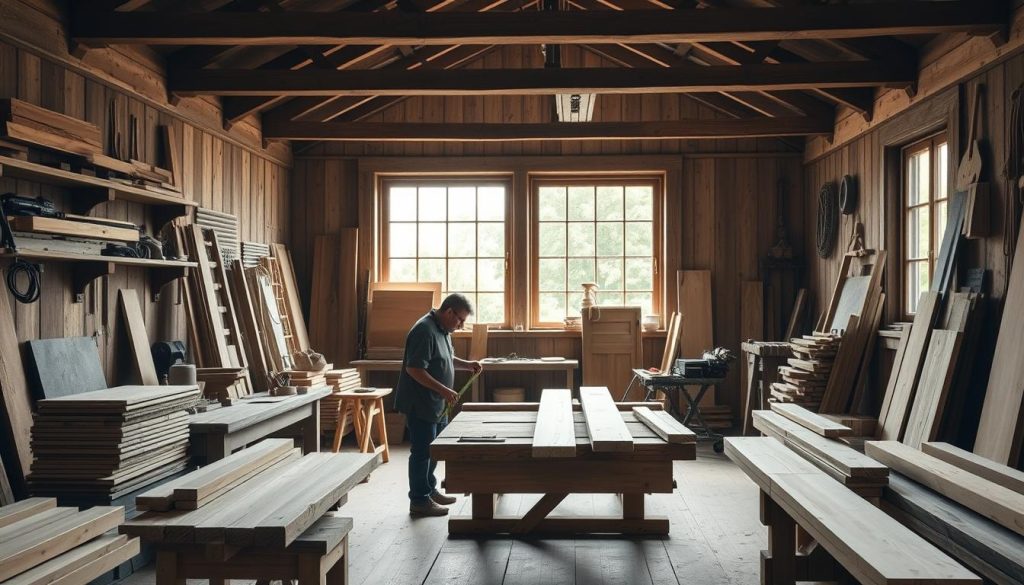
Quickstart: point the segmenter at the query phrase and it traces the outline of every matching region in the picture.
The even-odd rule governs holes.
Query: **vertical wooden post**
[[[494,518],[495,494],[491,493],[471,493],[472,508],[471,512],[472,518],[478,520],[483,519],[490,520]]]
[[[631,493],[622,495],[623,518],[628,520],[631,519],[643,519],[645,514],[644,499],[644,494],[640,493],[636,494]]]
[[[762,568],[766,569],[762,575],[762,582],[766,585],[794,585],[796,572],[796,524],[790,516],[762,490],[761,495],[761,521],[769,528],[768,541],[769,546],[767,559],[762,555]]]

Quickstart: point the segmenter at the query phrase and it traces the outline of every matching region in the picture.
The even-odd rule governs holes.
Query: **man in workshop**
[[[438,492],[435,474],[436,462],[430,458],[429,447],[431,443],[447,424],[447,406],[458,403],[459,395],[453,388],[456,369],[479,373],[482,369],[480,362],[463,360],[454,356],[451,333],[461,328],[473,311],[469,300],[461,294],[453,293],[446,297],[439,308],[433,309],[417,321],[407,335],[402,367],[395,397],[395,407],[406,415],[411,445],[408,465],[410,509],[411,515],[434,516],[446,516],[449,510],[443,506],[453,504],[457,499]]]

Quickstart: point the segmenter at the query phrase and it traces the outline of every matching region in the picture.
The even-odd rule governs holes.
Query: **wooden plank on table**
[[[124,385],[95,391],[49,399],[39,401],[37,405],[40,411],[57,411],[66,410],[77,413],[81,409],[101,410],[115,412],[127,412],[143,408],[149,408],[159,405],[184,400],[198,396],[198,387],[193,385],[154,386],[142,385]]]
[[[472,328],[472,335],[470,343],[469,360],[473,361],[477,361],[488,357],[488,330],[489,326],[486,324],[474,324]]]
[[[956,369],[963,336],[962,332],[936,329],[932,333],[922,371],[902,441],[906,444],[920,449],[921,443],[937,439]]]
[[[664,411],[654,411],[646,407],[634,407],[633,412],[635,417],[668,443],[693,443],[697,440],[695,433],[683,425],[670,414]]]
[[[292,439],[280,439],[268,438],[250,447],[241,450],[185,476],[176,479],[136,496],[135,503],[138,508],[153,511],[162,511],[171,509],[179,501],[200,502],[219,490],[258,469],[262,469],[286,454],[293,449],[294,443]]]
[[[816,458],[842,473],[845,477],[870,478],[877,478],[881,480],[888,476],[889,470],[883,465],[839,441],[823,437],[776,413],[769,411],[753,411],[754,426],[760,430],[774,432],[783,437],[787,443],[804,450]]]
[[[973,452],[999,463],[1016,466],[1021,458],[1022,441],[1024,441],[1024,362],[1021,358],[1021,349],[1024,345],[1024,312],[1016,310],[1024,305],[1024,230],[1019,230],[1012,267],[1009,276],[1002,317],[984,402]],[[1005,218],[1008,222],[1014,218]]]
[[[939,304],[939,294],[934,292],[926,292],[921,295],[910,335],[890,401],[888,411],[881,412],[879,418],[880,438],[884,440],[898,440],[902,438],[907,418],[913,399],[926,349]]]
[[[33,458],[30,446],[30,435],[32,423],[32,404],[21,355],[9,294],[5,291],[0,291],[0,393],[2,393],[2,411],[4,415],[0,429],[3,434],[2,448],[9,478],[16,496],[23,494],[25,490],[25,477],[29,472]]]
[[[138,242],[140,233],[137,229],[128,229],[88,222],[37,216],[16,216],[8,219],[12,230],[102,240],[110,240],[122,242]]]
[[[287,248],[282,244],[275,243],[270,245],[273,257],[277,259],[281,272],[291,319],[292,331],[301,350],[309,350],[309,341],[301,300],[296,282],[296,278],[290,254]]]
[[[995,462],[973,453],[943,442],[926,442],[921,445],[922,452],[1007,488],[1020,494],[1024,494],[1024,472]]]
[[[296,490],[296,494],[255,522],[253,532],[253,543],[259,546],[284,547],[290,544],[342,498],[349,490],[362,481],[380,464],[379,456],[372,454],[347,454],[335,454],[314,472],[300,481],[299,485],[306,484],[305,489]]]
[[[140,550],[140,541],[136,538],[131,539],[122,535],[102,536],[47,561],[5,582],[5,585],[76,585],[89,582],[138,555]]]
[[[105,532],[117,527],[124,519],[124,508],[118,507],[98,506],[48,524],[34,531],[0,542],[0,580],[6,580],[99,536]]]
[[[119,305],[124,319],[128,337],[130,351],[135,368],[135,381],[144,385],[159,385],[142,312],[135,291],[126,291],[122,289],[118,291]]]
[[[1020,534],[1024,534],[1024,495],[947,462],[895,441],[870,441],[865,443],[865,453],[903,475],[948,497],[1003,526]]]
[[[833,438],[852,435],[853,431],[848,427],[810,411],[796,404],[771,403],[771,410],[824,437]]]
[[[534,457],[574,457],[576,453],[576,444],[572,405],[571,389],[544,389],[542,393],[533,434],[532,453]]]
[[[594,452],[632,452],[634,448],[633,439],[607,388],[603,387],[589,387],[585,386],[580,388],[580,399],[588,435]]]

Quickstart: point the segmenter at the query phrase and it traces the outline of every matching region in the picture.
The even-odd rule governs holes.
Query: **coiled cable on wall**
[[[816,249],[820,258],[828,258],[831,254],[835,244],[838,226],[838,203],[836,199],[836,191],[834,182],[825,182],[819,191],[818,204],[816,243]]]
[[[36,265],[19,258],[12,263],[8,271],[6,278],[7,286],[17,301],[24,304],[30,304],[36,302],[40,296],[41,281],[39,268]],[[27,279],[27,284],[24,290],[19,289],[18,284],[18,276],[23,273]]]

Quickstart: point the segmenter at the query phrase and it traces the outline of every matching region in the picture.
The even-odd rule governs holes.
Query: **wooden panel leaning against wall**
[[[238,215],[241,239],[262,242],[286,242],[288,233],[288,186],[290,170],[275,160],[259,155],[260,144],[244,146],[195,126],[146,101],[28,51],[0,42],[0,97],[13,97],[96,124],[106,134],[111,103],[121,132],[128,130],[130,115],[138,120],[139,154],[143,161],[159,163],[158,126],[172,126],[178,137],[185,195],[204,207]],[[153,302],[146,269],[119,267],[114,273],[95,280],[85,288],[84,303],[73,302],[71,269],[67,263],[48,262],[42,272],[40,301],[28,305],[13,302],[18,341],[69,336],[96,336],[108,384],[122,380],[127,359],[120,359],[115,348],[127,347],[117,308],[117,289],[133,289],[140,295],[150,341],[186,338],[184,315],[175,283],[165,287],[157,302]],[[41,196],[54,202],[58,209],[66,209],[73,193],[65,189],[35,182],[0,177],[0,193],[12,192],[33,197]],[[92,214],[146,226],[150,234],[154,228],[152,211],[142,204],[116,201],[97,205]]]
[[[989,206],[991,222],[986,238],[964,239],[960,247],[958,267],[962,277],[968,268],[986,269],[984,292],[988,299],[987,315],[975,350],[974,380],[982,387],[987,378],[1000,320],[1008,273],[1008,258],[1004,253],[1004,207],[1011,192],[1002,171],[1007,158],[1012,94],[1024,81],[1024,55],[1018,55],[977,73],[959,85],[935,94],[864,134],[810,162],[805,167],[805,206],[809,227],[816,217],[818,190],[825,181],[838,181],[845,173],[857,176],[860,187],[859,217],[865,226],[867,247],[888,247],[892,267],[897,267],[904,254],[898,227],[902,221],[898,208],[902,196],[886,193],[884,154],[888,134],[893,134],[893,126],[903,126],[907,145],[938,130],[919,121],[939,114],[924,115],[930,109],[935,109],[944,101],[958,103],[958,118],[954,122],[962,131],[946,129],[950,142],[949,159],[954,168],[962,153],[958,138],[966,139],[969,110],[967,106],[977,84],[984,84],[977,134],[982,143],[983,169],[981,180],[989,182]],[[810,294],[819,301],[830,294],[852,221],[851,216],[842,216],[838,251],[829,258],[819,259],[812,251],[813,234],[808,234],[809,257],[808,284]],[[971,394],[965,405],[959,432],[959,444],[971,445],[984,392]],[[884,323],[902,320],[901,275],[897,270],[886,275],[887,307]],[[880,379],[875,385],[884,390],[886,380]]]

